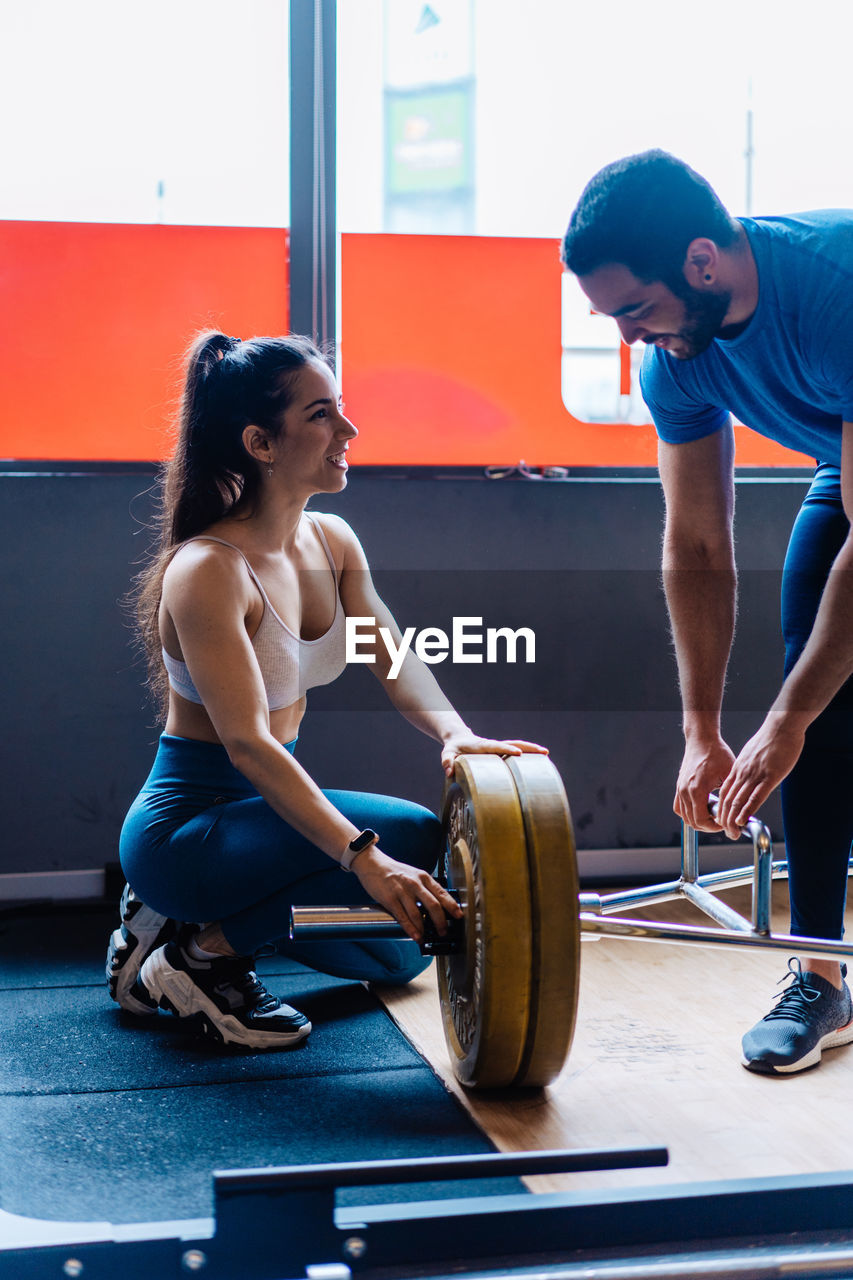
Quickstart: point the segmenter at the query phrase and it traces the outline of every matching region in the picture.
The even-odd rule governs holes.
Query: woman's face
[[[348,467],[346,455],[350,441],[358,435],[357,429],[345,416],[338,386],[331,370],[324,362],[310,361],[297,376],[291,403],[284,415],[282,432],[274,443],[274,474],[278,472],[292,482],[310,487],[312,492],[336,492],[345,487]]]

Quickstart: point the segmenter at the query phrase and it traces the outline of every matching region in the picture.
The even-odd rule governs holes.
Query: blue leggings
[[[780,788],[788,862],[792,934],[841,939],[849,862],[853,840],[853,681],[851,677],[808,728],[801,757]],[[839,468],[821,463],[793,527],[785,563],[782,585],[782,621],[786,650],[785,675],[792,669],[809,637],[830,568],[848,534],[849,524],[842,507]]]
[[[124,873],[137,895],[154,910],[183,921],[220,922],[225,938],[238,954],[250,955],[263,945],[274,941],[282,953],[321,971],[348,978],[405,984],[430,963],[411,940],[291,943],[288,938],[290,905],[364,904],[370,902],[355,874],[348,873],[283,821],[235,767],[222,746],[163,734],[150,776],[126,816],[120,839],[120,857]],[[380,832],[383,851],[404,862],[432,872],[437,862],[443,834],[437,817],[417,804],[387,796],[326,790],[326,797],[359,828],[372,827]]]

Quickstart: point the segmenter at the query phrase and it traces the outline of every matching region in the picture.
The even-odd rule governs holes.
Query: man
[[[659,435],[659,468],[666,501],[663,574],[678,663],[686,744],[674,801],[675,812],[694,828],[731,836],[781,783],[793,935],[840,939],[853,827],[853,413],[853,211],[831,210],[786,217],[732,219],[706,181],[681,161],[658,150],[616,161],[591,179],[571,217],[561,255],[596,311],[615,318],[625,343],[646,342],[640,385]],[[732,537],[734,449],[731,413],[747,426],[818,460],[816,476],[793,528],[783,575],[782,600],[786,656],[784,683],[756,733],[736,757],[721,735],[720,714],[736,609],[736,575]],[[785,1074],[817,1064],[822,1049],[853,1042],[853,1010],[842,967],[836,961],[790,959],[791,981],[774,1008],[743,1039],[743,1063],[752,1070]],[[708,792],[720,788],[718,822],[708,815]]]

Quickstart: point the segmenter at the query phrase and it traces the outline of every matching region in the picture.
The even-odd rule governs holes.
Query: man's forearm
[[[718,733],[727,666],[735,628],[737,580],[732,556],[722,555],[712,564],[705,555],[680,549],[672,538],[666,537],[664,543],[662,573],[676,654],[683,712],[683,725],[686,738],[707,732]]]
[[[838,555],[827,580],[809,640],[771,708],[768,718],[782,719],[804,730],[819,715],[853,672],[853,535],[850,535]]]

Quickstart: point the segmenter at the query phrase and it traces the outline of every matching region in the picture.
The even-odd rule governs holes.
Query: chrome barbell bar
[[[588,938],[612,937],[711,947],[719,945],[742,949],[762,948],[791,951],[842,959],[853,957],[853,945],[834,940],[772,933],[770,915],[772,879],[787,875],[787,862],[773,862],[771,836],[768,827],[758,817],[751,817],[741,833],[753,842],[753,866],[699,875],[697,831],[683,823],[680,879],[605,895],[581,892],[578,899],[581,933]],[[376,906],[293,906],[291,914],[291,938],[298,941],[406,937],[393,915]],[[721,927],[715,928],[621,917],[613,913],[635,907],[684,897]],[[752,883],[752,912],[750,921],[714,896],[712,889],[728,888]],[[715,817],[719,800],[712,794],[708,806]]]

